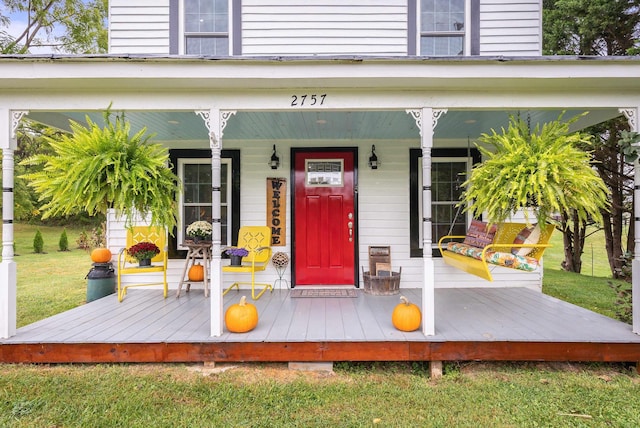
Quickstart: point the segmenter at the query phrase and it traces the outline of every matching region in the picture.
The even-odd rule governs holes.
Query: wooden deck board
[[[420,331],[405,333],[396,330],[391,324],[391,312],[399,302],[399,296],[370,296],[359,290],[357,298],[289,298],[289,290],[277,290],[253,301],[248,290],[230,293],[222,300],[225,309],[245,295],[258,308],[260,321],[255,330],[245,334],[224,333],[219,337],[210,337],[210,305],[202,290],[195,289],[176,298],[172,293],[164,300],[160,289],[132,289],[121,303],[112,295],[19,329],[15,337],[0,340],[0,361],[204,361],[286,361],[288,357],[300,361],[317,361],[331,359],[358,360],[407,360],[441,358],[458,359],[546,359],[580,358],[596,361],[606,361],[629,357],[631,361],[640,361],[640,336],[632,333],[631,326],[525,288],[459,288],[455,289],[436,289],[436,336],[424,336]],[[421,306],[421,289],[402,289],[402,294]]]

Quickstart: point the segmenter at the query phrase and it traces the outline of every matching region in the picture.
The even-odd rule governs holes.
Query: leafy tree
[[[46,137],[53,150],[53,154],[38,154],[20,163],[29,166],[39,166],[42,168],[24,176],[40,195],[40,201],[45,202],[42,207],[43,219],[53,216],[78,214],[85,211],[91,215],[104,214],[111,207],[124,216],[127,225],[131,225],[138,214],[149,215],[151,224],[166,227],[171,231],[176,224],[177,212],[175,196],[180,189],[177,176],[171,171],[167,149],[158,144],[152,144],[145,128],[132,135],[129,122],[121,115],[112,120],[108,109],[105,113],[105,125],[102,129],[87,116],[87,127],[71,120],[72,135],[64,134],[58,138]]]
[[[543,0],[543,50],[546,55],[596,55],[603,56],[640,54],[640,0]],[[610,191],[611,199],[610,210],[602,212],[605,241],[612,274],[615,278],[621,277],[623,270],[621,265],[625,252],[624,248],[633,249],[634,228],[632,221],[625,237],[624,219],[632,212],[632,165],[626,162],[617,143],[622,137],[622,132],[629,128],[626,120],[618,118],[587,130],[595,136],[595,146],[591,147],[596,169]],[[586,223],[579,221],[572,211],[564,215],[561,228],[564,234],[565,256],[562,267],[569,271],[580,272],[582,254],[587,230]]]
[[[628,55],[630,50],[638,47],[640,15],[640,0],[543,0],[544,53],[548,55],[595,55],[599,56]]]
[[[27,54],[34,47],[51,47],[53,51],[77,54],[96,53],[106,53],[108,46],[108,38],[106,24],[106,20],[108,8],[108,0],[6,0],[2,0],[6,16],[0,16],[0,53],[7,54]],[[6,29],[11,24],[10,15],[18,13],[25,14],[28,21],[21,33],[16,36],[9,34]]]

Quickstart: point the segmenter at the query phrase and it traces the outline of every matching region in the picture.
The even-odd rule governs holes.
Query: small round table
[[[212,242],[200,242],[196,243],[191,241],[187,241],[181,245],[189,249],[188,250],[181,278],[177,290],[176,297],[179,297],[183,284],[187,283],[186,291],[190,291],[190,286],[192,282],[201,282],[199,281],[191,281],[186,277],[189,267],[193,265],[198,260],[203,260],[204,276],[204,294],[207,298],[209,294],[209,279],[208,272],[211,259],[211,252]]]

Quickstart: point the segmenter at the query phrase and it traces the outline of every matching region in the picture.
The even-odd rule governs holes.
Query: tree
[[[640,52],[640,0],[543,0],[543,52],[547,55],[630,55]],[[596,169],[608,188],[611,196],[610,210],[602,212],[604,233],[609,262],[613,277],[618,278],[622,273],[624,248],[633,249],[628,244],[633,241],[633,222],[631,222],[625,238],[624,219],[632,212],[632,165],[626,162],[617,144],[624,130],[629,128],[625,120],[616,119],[586,130],[595,136],[595,146],[591,147]],[[566,271],[580,272],[582,252],[587,231],[586,224],[576,220],[574,213],[569,212],[563,217],[561,227],[564,234],[565,256],[562,266]]]
[[[629,50],[638,47],[640,15],[640,0],[543,0],[544,53],[548,55],[595,55],[599,56],[624,55],[630,55]]]
[[[145,127],[132,136],[129,123],[122,114],[111,120],[111,114],[108,109],[105,113],[105,126],[101,128],[87,116],[87,126],[71,120],[72,135],[64,134],[58,138],[46,137],[53,150],[53,154],[38,154],[23,161],[22,165],[42,167],[24,176],[39,194],[42,205],[43,220],[52,216],[77,214],[85,211],[92,215],[99,213],[105,214],[111,207],[124,216],[127,226],[132,225],[138,214],[149,215],[151,224],[165,227],[171,232],[177,223],[177,208],[175,197],[180,189],[177,176],[171,171],[167,149],[158,144],[152,144]]]
[[[106,53],[108,46],[108,37],[106,25],[106,20],[108,8],[108,0],[6,0],[2,0],[6,16],[0,16],[0,36],[0,54],[28,54],[33,47],[51,47],[54,52],[60,52],[76,54],[97,53]],[[10,15],[15,14],[26,14],[26,25],[18,35],[10,35],[7,30],[11,22]]]

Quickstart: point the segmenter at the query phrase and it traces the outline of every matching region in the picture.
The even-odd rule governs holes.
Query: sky
[[[23,32],[26,27],[27,19],[26,13],[22,13],[16,14],[9,15],[11,22],[10,26],[6,30],[10,34],[16,37]],[[42,54],[53,53],[52,47],[46,46],[48,47],[36,48],[31,48],[29,53],[36,54]],[[6,16],[6,9],[4,5],[0,5],[0,10],[2,15]],[[42,34],[46,34],[43,31]]]

